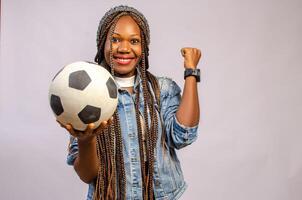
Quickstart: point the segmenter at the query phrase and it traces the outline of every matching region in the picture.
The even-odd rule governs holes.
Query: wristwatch
[[[200,69],[195,69],[187,68],[189,69],[185,69],[184,74],[184,79],[185,79],[189,76],[194,76],[196,78],[196,82],[200,82]]]

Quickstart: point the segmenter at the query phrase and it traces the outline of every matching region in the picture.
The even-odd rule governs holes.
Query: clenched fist
[[[181,53],[184,58],[184,67],[186,68],[190,68],[195,69],[197,66],[201,57],[201,51],[198,49],[196,48],[186,47],[181,49]]]

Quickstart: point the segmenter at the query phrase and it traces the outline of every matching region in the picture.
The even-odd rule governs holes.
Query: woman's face
[[[111,39],[112,41],[112,52],[113,60],[112,60],[114,68],[115,75],[121,77],[130,77],[135,75],[135,68],[141,57],[142,53],[141,38],[140,29],[136,22],[134,21],[132,17],[128,16],[122,16],[117,22]],[[110,62],[110,32],[109,32],[106,39],[104,53],[106,62],[109,64]]]

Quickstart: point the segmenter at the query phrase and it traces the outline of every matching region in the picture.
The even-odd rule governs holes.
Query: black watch
[[[189,76],[194,76],[196,78],[196,82],[200,82],[200,69],[195,69],[187,68],[189,69],[185,69],[184,74],[184,79],[185,79]]]

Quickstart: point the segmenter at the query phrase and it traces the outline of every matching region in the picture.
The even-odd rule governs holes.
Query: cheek
[[[104,48],[105,54],[106,55],[109,57],[110,55],[110,48],[111,50],[110,42],[106,42],[105,45],[105,50]],[[112,46],[112,52],[115,53],[117,52],[118,46],[118,45],[113,43]]]
[[[133,48],[133,50],[135,53],[137,57],[141,57],[142,53],[142,49],[141,46],[137,46]]]
[[[106,41],[104,50],[104,54],[106,62],[109,64],[110,56],[110,43]]]

